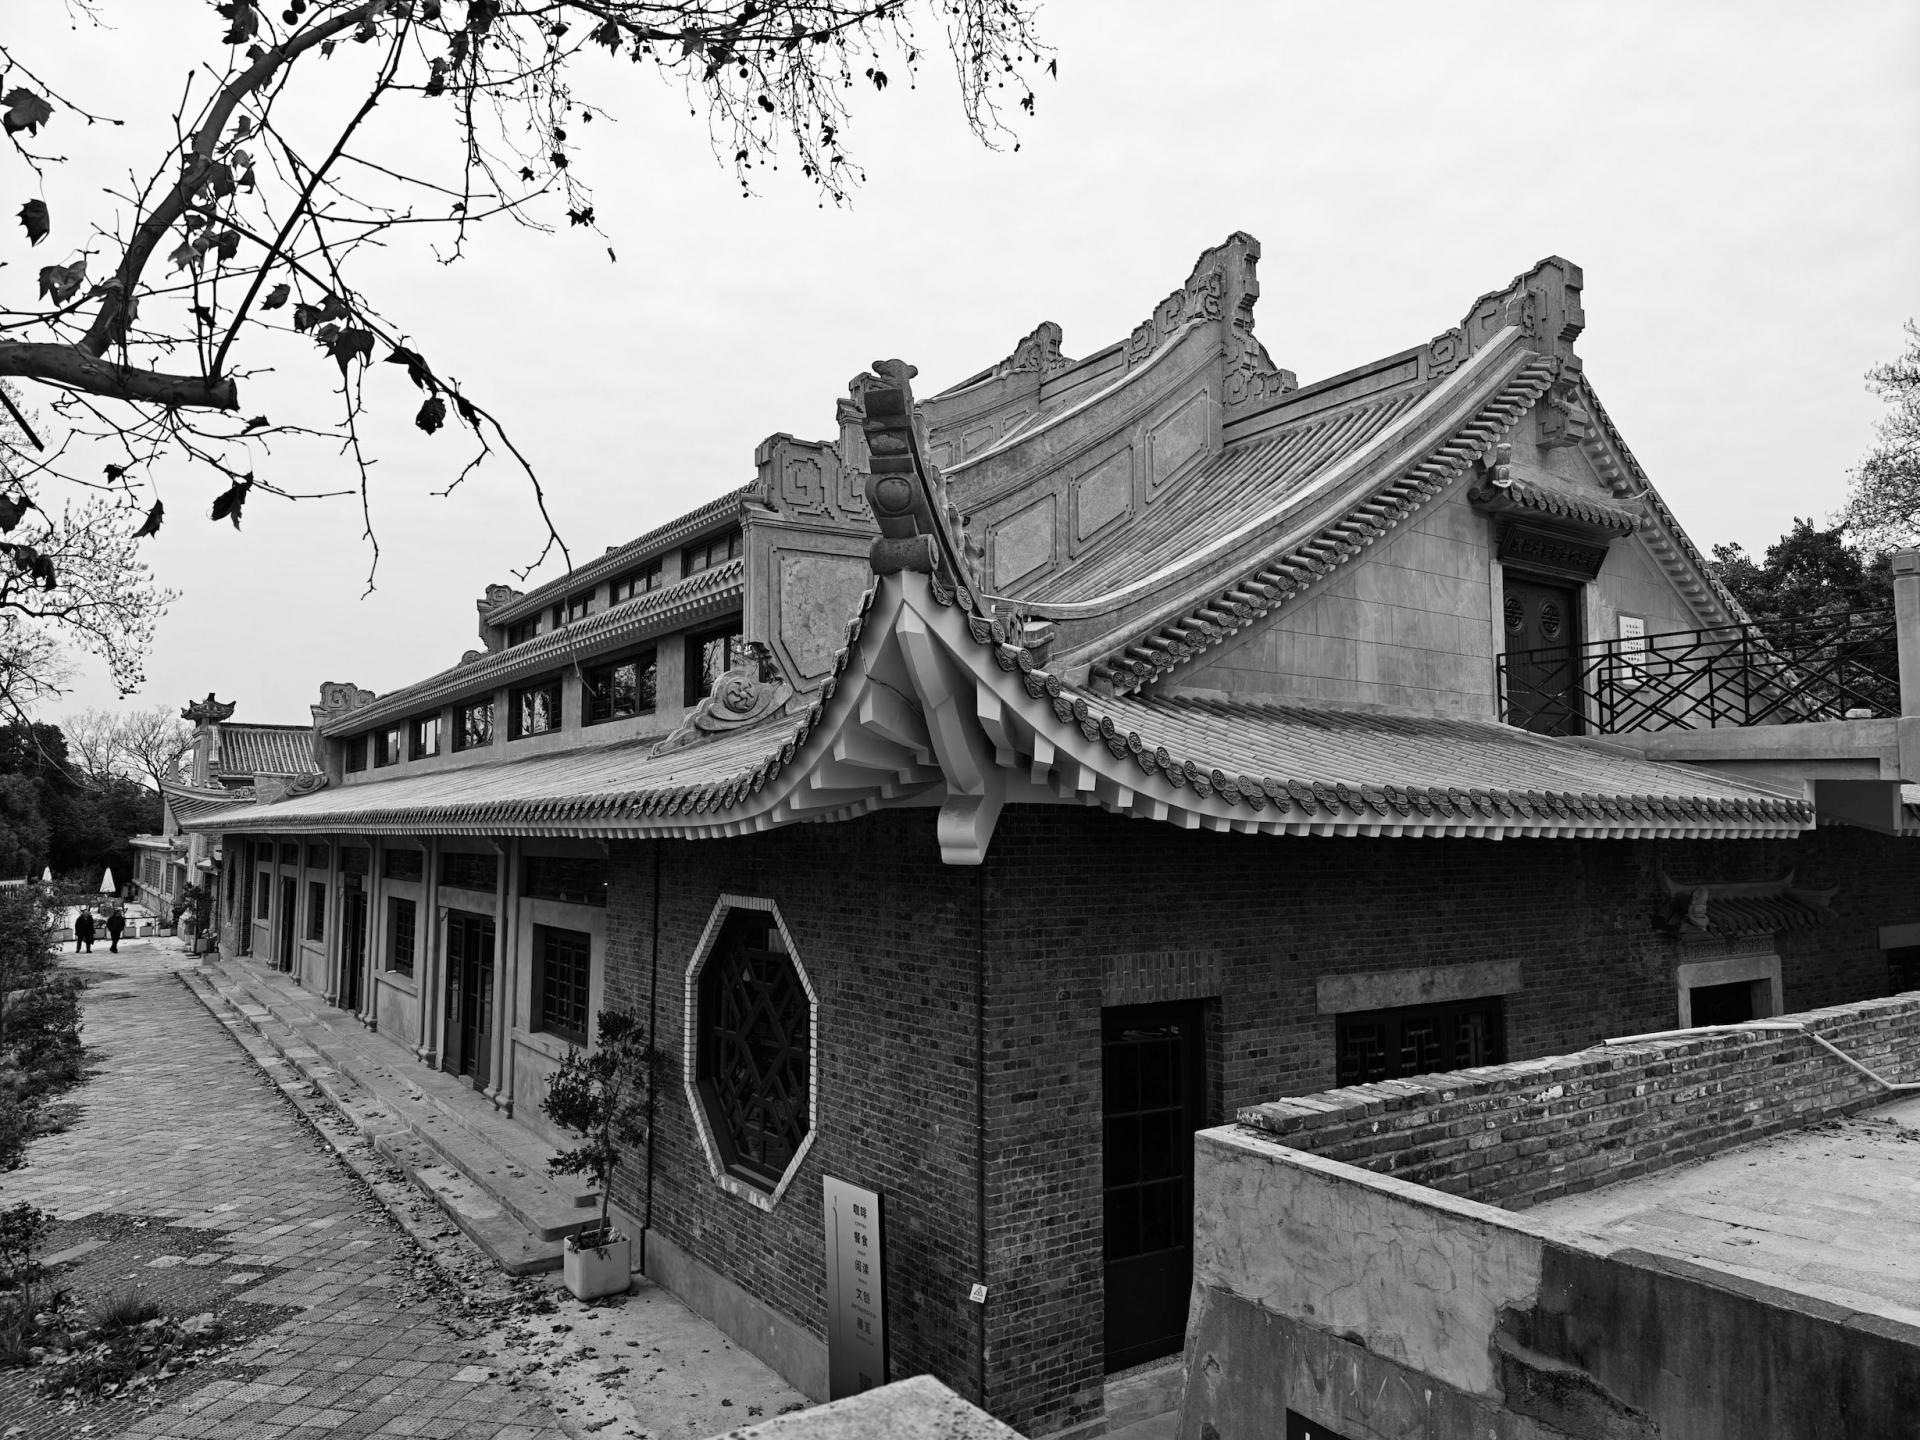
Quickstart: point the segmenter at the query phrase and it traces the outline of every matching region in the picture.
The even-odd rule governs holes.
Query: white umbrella
[[[51,884],[53,879],[51,872],[50,866],[43,869],[42,883]]]
[[[103,879],[98,891],[103,894],[111,894],[117,892],[112,872],[109,867],[105,872]]]

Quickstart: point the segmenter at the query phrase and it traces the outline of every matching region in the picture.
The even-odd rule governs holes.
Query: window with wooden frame
[[[388,950],[387,970],[410,978],[414,974],[416,919],[416,904],[411,898],[394,896],[389,898]]]
[[[441,716],[437,714],[417,717],[409,723],[409,757],[414,761],[439,755],[441,742]]]
[[[662,560],[656,559],[615,579],[610,585],[610,603],[618,603],[641,596],[661,588],[664,583],[664,566]]]
[[[326,883],[319,881],[309,881],[308,893],[306,939],[317,942],[324,941],[327,892]]]
[[[1346,1013],[1336,1016],[1336,1084],[1344,1086],[1504,1062],[1504,1000],[1499,995],[1461,1001]]]
[[[442,854],[440,866],[440,884],[445,887],[489,893],[495,891],[497,876],[497,857],[491,854],[471,852],[447,852]]]
[[[656,652],[650,648],[641,652],[587,667],[584,672],[584,723],[592,724],[653,713],[656,705],[657,675]]]
[[[559,678],[553,679],[512,691],[510,696],[509,739],[513,740],[559,731],[562,723],[562,687]]]
[[[494,738],[494,698],[491,695],[455,706],[452,734],[452,749],[458,752],[489,746]]]
[[[305,848],[305,859],[308,869],[328,869],[331,857],[329,846],[324,843],[308,843]]]
[[[537,614],[507,626],[506,641],[508,647],[518,646],[534,638],[539,633],[540,620]]]
[[[368,735],[351,736],[342,742],[343,768],[346,773],[356,773],[364,771],[367,767]]]
[[[300,864],[300,848],[297,843],[283,842],[279,846],[279,863],[284,867],[294,867]]]
[[[727,627],[687,635],[685,642],[685,703],[691,706],[710,695],[720,676],[731,668],[740,651],[742,634],[736,623]]]
[[[797,1154],[811,1126],[811,1076],[812,1002],[783,934],[768,911],[735,907],[730,910],[697,977],[695,1073],[704,1115],[727,1172],[761,1189],[772,1192]]]
[[[591,937],[586,933],[535,924],[533,928],[535,971],[534,975],[535,1029],[576,1045],[585,1045],[587,1036],[591,959]]]
[[[271,897],[271,871],[262,870],[258,873],[256,892],[255,919],[266,920],[270,917]]]
[[[395,765],[401,759],[402,729],[398,724],[373,733],[373,765],[377,768]]]
[[[593,592],[589,590],[565,598],[553,605],[551,615],[553,628],[557,629],[564,625],[586,617],[590,613]]]
[[[424,854],[420,850],[390,846],[382,852],[382,873],[385,878],[406,882],[421,882],[424,874]]]
[[[736,528],[683,548],[683,576],[689,576],[717,566],[742,555],[742,531]]]
[[[523,860],[522,895],[528,898],[599,907],[606,906],[609,884],[609,866],[606,858],[595,856],[553,856],[529,855]]]

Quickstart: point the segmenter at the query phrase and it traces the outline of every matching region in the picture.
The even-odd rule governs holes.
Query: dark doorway
[[[241,902],[237,912],[238,922],[235,928],[238,955],[246,956],[251,954],[253,929],[255,869],[249,857],[243,863]]]
[[[1193,1135],[1203,1122],[1205,1071],[1203,1015],[1199,1001],[1164,1005],[1115,1007],[1103,1011],[1102,1049],[1106,1372],[1113,1372],[1179,1352],[1183,1345],[1192,1270]]]
[[[489,1081],[491,1006],[493,988],[494,922],[491,917],[456,911],[448,914],[446,930],[446,1036],[442,1068],[453,1074],[472,1077],[474,1089],[484,1089]]]
[[[366,953],[368,904],[366,892],[359,887],[356,876],[347,875],[342,882],[350,888],[345,889],[342,902],[340,957],[341,971],[337,1002],[340,1008],[358,1013],[362,1007],[363,975]]]
[[[1541,734],[1572,735],[1582,733],[1576,681],[1577,621],[1580,591],[1575,587],[1508,575],[1504,582],[1504,618],[1507,684],[1507,720],[1512,725]]]
[[[1706,1026],[1740,1024],[1757,1018],[1754,997],[1755,982],[1738,981],[1729,983],[1690,987],[1689,994],[1691,1025]]]
[[[1890,948],[1885,951],[1889,967],[1889,993],[1895,994],[1914,989],[1920,989],[1920,945]]]
[[[1285,1440],[1344,1440],[1343,1436],[1289,1409],[1286,1413],[1286,1423]]]
[[[284,971],[291,971],[294,967],[294,954],[296,930],[295,925],[298,890],[296,878],[287,875],[281,879],[280,910],[277,927],[279,935],[277,962],[278,968]]]

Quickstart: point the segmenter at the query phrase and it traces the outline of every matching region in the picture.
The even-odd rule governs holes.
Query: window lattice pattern
[[[538,971],[536,985],[539,1003],[539,1030],[576,1044],[585,1044],[586,1037],[592,940],[588,934],[536,925],[535,946]]]
[[[809,1130],[811,1006],[798,971],[770,917],[757,911],[732,911],[700,976],[699,1089],[729,1170],[771,1189],[792,1161]]]
[[[1498,996],[1477,1000],[1344,1014],[1337,1017],[1337,1084],[1344,1086],[1504,1062],[1503,1002]]]

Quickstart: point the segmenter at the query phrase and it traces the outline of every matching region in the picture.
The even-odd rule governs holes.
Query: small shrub
[[[97,1302],[90,1313],[90,1328],[95,1337],[103,1339],[137,1329],[165,1315],[162,1306],[151,1297],[133,1288],[125,1288]]]
[[[613,1174],[627,1146],[644,1143],[656,1056],[644,1020],[628,1011],[602,1010],[592,1052],[572,1051],[552,1078],[540,1108],[557,1125],[581,1138],[584,1144],[556,1155],[547,1163],[550,1173],[588,1176],[600,1190],[601,1212],[598,1231],[577,1237],[580,1248],[603,1245],[611,1238],[610,1204]]]

